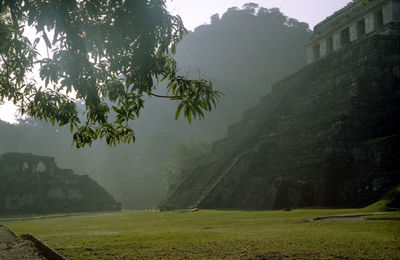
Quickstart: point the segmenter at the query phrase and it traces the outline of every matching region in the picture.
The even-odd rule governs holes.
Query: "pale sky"
[[[198,26],[206,23],[210,23],[210,17],[217,12],[221,16],[227,9],[235,6],[241,8],[246,3],[252,2],[257,3],[262,7],[269,8],[278,7],[287,16],[309,24],[311,29],[318,23],[337,10],[343,7],[353,0],[167,0],[168,9],[172,14],[181,16],[187,29],[192,30]],[[10,122],[15,122],[15,107],[8,102],[4,105],[0,105],[0,119]]]
[[[309,24],[311,29],[318,23],[334,12],[344,7],[348,3],[353,1],[350,0],[167,0],[168,8],[171,13],[177,15],[181,16],[187,29],[192,30],[196,27],[205,23],[210,23],[210,18],[213,14],[218,13],[221,15],[229,8],[235,6],[241,8],[246,3],[252,2],[257,3],[262,7],[269,8],[278,7],[286,15],[290,17]]]

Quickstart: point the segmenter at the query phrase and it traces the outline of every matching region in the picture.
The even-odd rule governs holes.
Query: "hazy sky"
[[[182,17],[184,23],[188,30],[192,30],[196,27],[205,23],[210,23],[210,18],[213,14],[218,13],[221,15],[229,8],[235,6],[241,8],[245,3],[252,2],[257,3],[261,6],[267,8],[278,7],[286,15],[290,17],[309,24],[311,29],[319,22],[337,10],[343,7],[352,0],[167,0],[168,8],[171,13]],[[14,118],[15,108],[9,103],[5,105],[0,105],[0,119],[11,122]]]
[[[221,16],[228,8],[235,6],[241,8],[245,3],[252,2],[257,3],[261,6],[267,8],[278,7],[286,15],[290,17],[309,24],[311,29],[319,22],[337,10],[345,6],[348,3],[353,1],[350,0],[167,0],[168,8],[170,12],[181,16],[187,29],[191,30],[200,25],[206,23],[210,23],[210,16],[218,12]]]

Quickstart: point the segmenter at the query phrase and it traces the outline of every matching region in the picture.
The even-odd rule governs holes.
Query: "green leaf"
[[[178,120],[180,113],[183,107],[183,103],[180,103],[177,108],[175,115],[175,120]]]
[[[172,54],[176,54],[176,44],[172,44],[171,48],[171,52]]]
[[[189,112],[187,116],[187,119],[189,123],[190,125],[192,121],[191,113]]]

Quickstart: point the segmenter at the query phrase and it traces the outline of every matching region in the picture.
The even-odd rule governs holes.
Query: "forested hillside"
[[[209,116],[205,124],[211,126],[218,122],[221,128],[209,130],[222,137],[230,124],[241,119],[243,111],[257,104],[260,98],[268,93],[272,83],[296,71],[305,64],[306,56],[304,44],[308,41],[311,34],[308,29],[308,25],[286,17],[276,8],[271,9],[259,8],[249,5],[242,9],[230,8],[220,19],[217,14],[211,17],[211,24],[200,26],[186,37],[178,49],[177,59],[183,70],[190,68],[193,73],[200,73],[213,81],[216,86],[225,94],[216,112]]]

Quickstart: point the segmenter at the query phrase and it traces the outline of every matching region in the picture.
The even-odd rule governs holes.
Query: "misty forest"
[[[14,123],[0,120],[0,259],[339,259],[397,259],[400,254],[400,163],[398,158],[400,141],[400,26],[400,2],[396,0],[352,1],[312,28],[306,23],[287,16],[278,8],[266,8],[254,3],[228,8],[224,13],[212,15],[209,21],[191,31],[185,29],[182,19],[169,13],[164,0],[128,1],[62,1],[0,0],[0,107],[10,100],[20,112]]]

